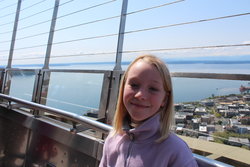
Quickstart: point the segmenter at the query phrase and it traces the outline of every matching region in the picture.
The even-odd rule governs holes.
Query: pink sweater
[[[99,167],[198,167],[198,166],[189,148],[185,142],[177,136],[175,134],[171,133],[167,139],[161,143],[156,143],[155,140],[159,138],[159,125],[160,127],[159,118],[159,113],[148,120],[138,127],[133,129],[128,130],[128,132],[122,135],[115,135],[113,136],[109,135],[106,140],[104,145],[103,154]]]

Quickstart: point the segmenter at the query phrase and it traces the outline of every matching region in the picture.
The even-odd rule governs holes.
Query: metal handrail
[[[4,99],[10,102],[15,102],[22,105],[26,106],[28,108],[34,109],[58,115],[71,120],[87,126],[88,127],[106,134],[110,132],[112,129],[113,128],[109,125],[93,120],[84,116],[82,116],[69,112],[63,110],[57,109],[43,105],[36,103],[23,100],[19,98],[13,97],[3,94],[0,93],[0,98]]]
[[[233,167],[232,165],[226,164],[222,162],[216,160],[210,159],[206,157],[193,153],[193,155],[197,162],[199,161],[204,162],[205,162],[206,166],[208,165],[214,167]],[[205,166],[201,164],[200,166]]]
[[[112,126],[93,120],[84,116],[82,116],[69,112],[63,110],[57,109],[43,105],[36,103],[23,100],[19,98],[13,97],[3,94],[0,93],[0,98],[6,100],[10,102],[8,103],[14,102],[18,104],[20,104],[27,107],[28,108],[44,111],[49,113],[59,115],[65,118],[67,118],[71,120],[85,125],[88,127],[98,131],[102,132],[106,134],[110,132],[113,129]],[[198,155],[194,153],[193,154],[197,162],[201,162],[211,166],[218,167],[232,167],[232,166],[218,161],[207,158],[203,156]]]
[[[230,80],[235,80],[250,81],[250,74],[236,74],[220,73],[207,73],[191,72],[172,72],[171,75],[171,77],[184,77],[189,78],[206,79],[213,79]]]

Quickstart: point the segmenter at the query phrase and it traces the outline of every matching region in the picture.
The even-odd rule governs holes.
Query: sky
[[[205,57],[230,56],[235,56],[250,55],[250,46],[224,47],[209,47],[213,46],[250,44],[250,35],[249,31],[250,25],[250,0],[157,0],[128,0],[128,4],[125,30],[123,48],[123,54],[122,61],[129,61],[141,54],[150,53],[166,59],[187,59],[195,57]],[[56,24],[51,55],[50,63],[94,62],[115,61],[116,52],[122,2],[121,0],[61,0],[58,12],[58,17]],[[47,0],[23,0],[20,13],[12,64],[40,64],[44,62],[52,15],[55,1]],[[0,0],[0,65],[6,65],[8,59],[17,4],[17,0]],[[236,14],[241,16],[234,17]],[[181,48],[190,48],[188,49],[179,49]]]

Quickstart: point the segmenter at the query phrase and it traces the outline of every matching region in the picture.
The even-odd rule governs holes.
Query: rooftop
[[[244,163],[249,164],[250,166],[250,151],[242,148],[227,145],[211,142],[206,141],[179,135],[181,136],[178,136],[183,139],[189,146],[191,148],[197,150],[199,150],[210,153],[207,157],[213,159],[217,159],[221,157],[225,157],[234,160]]]

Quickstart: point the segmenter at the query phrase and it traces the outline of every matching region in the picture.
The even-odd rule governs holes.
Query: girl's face
[[[133,122],[138,122],[143,121],[147,119],[156,114],[159,110],[161,106],[163,107],[165,103],[166,97],[166,93],[163,86],[163,82],[159,72],[156,67],[147,63],[142,60],[140,60],[132,66],[128,72],[126,81],[124,87],[123,102]]]

